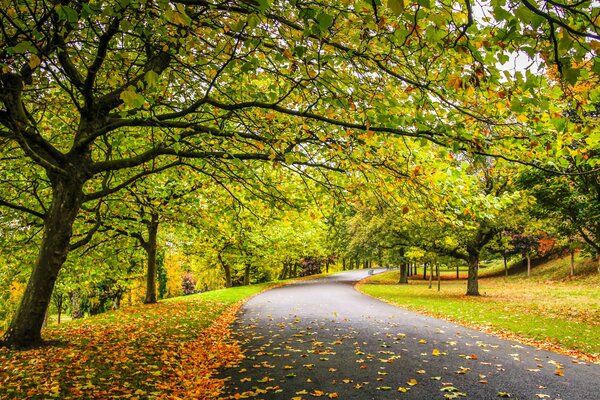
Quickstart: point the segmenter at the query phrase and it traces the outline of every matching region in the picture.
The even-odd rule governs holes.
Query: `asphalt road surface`
[[[600,365],[582,362],[565,356],[494,337],[481,332],[398,308],[361,294],[352,287],[369,273],[364,269],[302,282],[270,290],[250,300],[241,311],[234,328],[245,349],[246,359],[237,367],[226,369],[221,373],[228,379],[224,398],[279,399],[442,399],[536,399],[567,400],[600,399]]]

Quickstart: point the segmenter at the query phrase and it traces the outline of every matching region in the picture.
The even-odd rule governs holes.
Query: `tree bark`
[[[52,176],[48,174],[52,184],[52,202],[44,220],[44,231],[38,256],[20,304],[3,339],[4,343],[13,347],[25,347],[41,343],[41,330],[58,274],[68,255],[73,224],[83,201],[83,182],[76,180],[73,176],[65,177]]]
[[[508,277],[508,273],[507,260],[507,256],[506,252],[503,252],[503,259],[504,265],[505,277]]]
[[[467,261],[468,265],[468,274],[467,291],[466,296],[480,296],[478,285],[478,278],[479,258],[479,254],[473,254],[469,256]]]
[[[399,284],[408,284],[408,266],[406,263],[402,263],[400,266],[400,275]]]
[[[424,263],[423,266],[423,280],[426,280],[427,278],[427,263]]]
[[[224,272],[225,276],[225,286],[228,288],[232,287],[232,280],[231,269],[228,264],[224,262],[221,252],[218,253],[218,258]]]
[[[244,279],[243,283],[246,287],[247,286],[250,284],[250,264],[248,263],[245,264],[244,275]]]
[[[149,304],[157,303],[157,286],[156,282],[157,270],[156,258],[157,254],[157,238],[159,223],[158,213],[154,212],[151,215],[151,220],[147,223],[148,239],[143,246],[147,254],[146,293],[144,303]]]
[[[282,270],[279,276],[280,281],[281,280],[286,279],[286,278],[288,274],[288,263],[284,261]]]
[[[437,290],[440,291],[441,289],[441,281],[440,268],[439,264],[436,264],[437,281],[438,287],[437,285]]]
[[[529,252],[526,254],[527,266],[527,276],[530,277],[531,275],[531,256]]]
[[[575,249],[572,247],[570,250],[570,275],[572,278],[575,274]]]
[[[432,263],[430,264],[429,265],[430,270],[429,279],[429,289],[433,288],[432,287],[433,273],[433,263]]]

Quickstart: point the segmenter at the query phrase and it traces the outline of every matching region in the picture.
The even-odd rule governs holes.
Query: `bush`
[[[191,273],[187,273],[182,276],[182,290],[184,295],[187,295],[194,294],[197,281],[196,281]]]

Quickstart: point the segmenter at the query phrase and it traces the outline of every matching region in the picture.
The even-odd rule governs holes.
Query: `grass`
[[[597,275],[589,271],[592,267],[579,264],[580,275],[568,280],[568,268],[563,268],[565,260],[558,260],[535,268],[531,278],[523,274],[512,275],[507,279],[501,277],[480,279],[481,298],[464,296],[466,289],[466,280],[443,280],[441,291],[437,292],[436,281],[430,290],[427,281],[412,279],[408,285],[398,285],[399,271],[394,271],[372,277],[359,289],[368,294],[405,308],[448,319],[503,334],[517,337],[551,349],[574,353],[593,361],[600,361],[600,293]]]
[[[54,345],[28,350],[0,349],[0,399],[27,398],[131,398],[211,398],[216,396],[222,382],[213,378],[213,372],[218,368],[239,358],[239,347],[227,339],[229,334],[227,327],[235,312],[232,305],[277,283],[269,283],[214,291],[162,301],[154,305],[140,305],[50,327],[44,331],[44,337]]]

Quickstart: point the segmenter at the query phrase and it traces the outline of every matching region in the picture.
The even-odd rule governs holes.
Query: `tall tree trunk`
[[[78,290],[74,290],[74,291],[70,293],[71,307],[71,317],[73,320],[83,318],[83,314],[81,310],[81,298],[80,294]]]
[[[232,279],[231,270],[230,266],[226,263],[223,260],[221,252],[218,253],[218,258],[224,272],[225,276],[225,286],[228,288],[232,287]]]
[[[157,272],[157,265],[156,261],[157,251],[157,238],[159,223],[158,213],[152,211],[151,218],[147,225],[148,235],[148,239],[143,246],[147,254],[146,293],[144,303],[149,304],[153,304],[157,302],[157,286],[156,282]]]
[[[346,262],[346,258],[342,258],[342,267],[343,271],[346,271],[347,267]]]
[[[571,247],[570,252],[570,275],[572,278],[575,274],[575,248],[573,247]]]
[[[61,319],[62,311],[64,300],[64,295],[61,294],[56,303],[57,305],[57,324],[59,324],[61,323]]]
[[[508,277],[508,273],[507,260],[507,256],[506,252],[503,252],[503,259],[504,265],[505,277]]]
[[[460,265],[457,264],[456,269],[456,279],[458,280],[460,277]]]
[[[528,251],[526,255],[527,265],[527,276],[530,277],[531,275],[531,256],[529,252]]]
[[[281,280],[286,279],[286,277],[288,274],[288,263],[284,261],[282,270],[279,276],[280,281]]]
[[[41,330],[58,274],[68,255],[73,224],[83,201],[82,182],[76,181],[71,177],[58,177],[49,175],[52,185],[52,202],[44,220],[44,231],[38,255],[20,304],[3,339],[7,345],[15,347],[23,347],[37,344],[42,341]]]
[[[440,268],[439,264],[436,264],[437,280],[438,287],[437,288],[439,292],[441,289],[441,279]]]
[[[243,284],[246,286],[250,285],[250,264],[248,263],[245,264],[244,275],[244,279]]]
[[[430,268],[429,281],[429,289],[433,288],[432,287],[433,273],[433,269],[434,267],[432,262],[430,265],[429,263]]]
[[[399,283],[402,284],[408,284],[408,266],[407,264],[403,262],[400,266],[400,276]]]
[[[424,263],[423,266],[423,280],[426,280],[427,278],[427,263]]]
[[[478,296],[480,295],[478,287],[478,280],[479,258],[479,254],[472,254],[467,258],[468,268],[468,272],[467,291],[466,295],[471,296]]]

